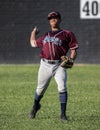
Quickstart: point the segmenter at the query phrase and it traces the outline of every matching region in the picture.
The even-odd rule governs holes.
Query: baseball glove
[[[74,64],[74,60],[70,58],[69,58],[66,56],[61,56],[61,61],[62,59],[61,66],[62,67],[68,69],[68,68],[72,68],[73,64]]]

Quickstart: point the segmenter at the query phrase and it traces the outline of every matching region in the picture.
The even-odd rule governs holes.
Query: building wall
[[[51,1],[43,0],[0,0],[0,63],[39,63],[40,57],[39,59],[39,54],[41,50],[42,49],[36,48],[31,48],[30,43],[29,41],[31,32],[34,27],[34,26],[38,26],[40,31],[39,35],[37,36],[40,36],[46,32],[50,29],[47,18],[47,14],[52,11],[56,11],[55,10],[60,12],[62,16],[62,21],[61,26],[62,28],[70,30],[75,33],[77,39],[79,44],[78,55],[77,60],[76,58],[76,63],[100,63],[100,35],[99,37],[100,31],[100,19],[85,19],[87,20],[80,19],[80,1],[78,0],[64,0],[66,1],[58,0],[49,0]]]

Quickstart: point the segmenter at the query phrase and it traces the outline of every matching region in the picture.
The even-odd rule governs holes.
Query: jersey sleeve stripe
[[[79,46],[77,45],[75,46],[70,48],[71,50],[79,48]]]

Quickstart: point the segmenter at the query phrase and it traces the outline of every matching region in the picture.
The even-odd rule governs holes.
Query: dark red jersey
[[[58,31],[50,31],[45,34],[41,37],[37,39],[36,38],[36,43],[37,47],[42,47],[42,50],[40,54],[40,57],[43,58],[50,60],[60,60],[60,59],[62,55],[66,55],[69,49],[76,49],[78,48],[78,44],[76,39],[73,33],[67,30],[60,30]]]

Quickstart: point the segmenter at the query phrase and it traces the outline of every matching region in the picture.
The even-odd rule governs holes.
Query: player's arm
[[[78,43],[74,34],[75,33],[70,32],[69,34],[70,38],[69,49],[70,47],[70,57],[71,59],[75,60],[77,55]]]
[[[31,33],[30,39],[30,43],[32,47],[37,47],[36,40],[36,36],[38,32],[38,30],[36,26]]]
[[[77,53],[76,49],[71,49],[70,54],[70,58],[74,60],[76,59]]]

